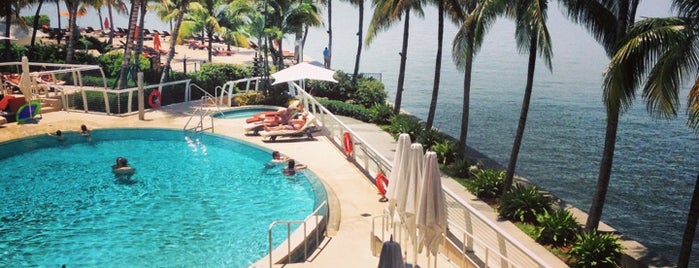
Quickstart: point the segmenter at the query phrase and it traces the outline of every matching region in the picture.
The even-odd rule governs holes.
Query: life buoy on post
[[[353,149],[353,143],[351,138],[351,134],[349,132],[345,132],[344,135],[343,141],[344,151],[346,155],[346,156],[350,157],[352,155]]]
[[[148,102],[151,108],[156,108],[160,107],[161,103],[161,95],[160,91],[156,89],[150,93],[148,98]]]
[[[375,179],[375,182],[378,190],[382,197],[378,200],[381,202],[387,202],[388,200],[385,195],[386,193],[386,188],[388,185],[388,181],[386,177],[381,173],[378,173]]]

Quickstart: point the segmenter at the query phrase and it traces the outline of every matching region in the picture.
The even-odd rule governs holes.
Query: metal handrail
[[[269,267],[273,267],[273,235],[272,231],[275,226],[283,224],[287,226],[287,255],[291,254],[291,224],[303,224],[303,235],[304,255],[304,259],[308,259],[308,247],[307,243],[308,239],[307,234],[308,234],[307,225],[308,220],[312,217],[316,218],[315,219],[315,225],[316,230],[315,235],[315,245],[317,246],[320,240],[318,229],[319,220],[318,219],[318,215],[321,208],[325,208],[325,215],[329,214],[328,213],[327,201],[323,201],[311,214],[301,221],[273,221],[270,225],[268,229],[269,261]],[[287,263],[291,260],[289,255],[287,258]]]
[[[236,95],[233,93],[234,85],[242,82],[246,82],[245,93],[250,92],[250,85],[252,81],[256,81],[254,91],[259,91],[259,82],[262,77],[257,77],[253,77],[240,79],[226,82],[221,86],[216,86],[215,89],[214,95],[221,97],[217,98],[219,105],[223,105],[224,95],[225,97],[227,92],[227,104],[228,102],[230,105],[232,98]],[[219,90],[222,92],[219,94]]]

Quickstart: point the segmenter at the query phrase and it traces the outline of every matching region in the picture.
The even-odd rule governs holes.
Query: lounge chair
[[[165,31],[162,31],[162,35],[166,37],[170,36],[171,34],[167,31],[163,30]]]
[[[313,140],[312,132],[314,132],[316,123],[315,121],[316,119],[314,115],[308,112],[305,124],[301,128],[297,129],[289,130],[286,129],[282,130],[272,130],[268,131],[266,130],[258,132],[262,137],[267,138],[271,141],[275,141],[277,137],[284,136],[290,136],[294,137],[306,135],[309,140]]]

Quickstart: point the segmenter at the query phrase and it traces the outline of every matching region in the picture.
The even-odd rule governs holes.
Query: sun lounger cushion
[[[6,95],[1,99],[0,100],[0,111],[5,111],[8,107],[10,99],[16,98],[14,96],[10,95]]]
[[[264,131],[260,131],[259,134],[264,137],[281,136],[285,136],[303,133],[307,130],[309,126],[315,124],[315,119],[314,115],[309,113],[307,117],[306,122],[300,129],[290,130],[280,130]]]

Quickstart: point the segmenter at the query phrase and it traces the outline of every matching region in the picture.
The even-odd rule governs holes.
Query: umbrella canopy
[[[81,17],[86,15],[87,14],[87,10],[85,9],[81,9],[77,11],[76,16],[77,17]],[[69,11],[60,11],[60,15],[62,16],[69,17]]]
[[[303,62],[282,70],[271,75],[275,80],[272,85],[281,84],[279,83],[289,82],[308,79],[312,80],[316,80],[327,81],[337,83],[337,81],[333,78],[335,71],[331,70],[305,62]]]
[[[29,67],[28,58],[24,55],[21,60],[22,72],[20,80],[20,85],[19,83],[20,90],[25,97],[26,100],[28,101],[32,99],[32,95],[31,84]]]
[[[161,42],[159,34],[155,33],[154,32],[153,39],[153,46],[155,50],[159,53],[160,53],[161,47]]]
[[[388,186],[386,196],[389,201],[389,207],[390,218],[392,219],[395,214],[395,209],[397,197],[397,189],[407,175],[407,168],[409,148],[411,142],[409,134],[403,133],[398,136],[396,149],[394,155],[391,172],[388,179]]]
[[[425,155],[421,189],[419,199],[419,204],[417,214],[417,227],[419,231],[419,246],[420,252],[424,246],[428,253],[433,255],[437,254],[442,237],[442,233],[446,232],[447,222],[447,213],[445,203],[445,198],[442,189],[441,176],[436,152],[429,151]]]
[[[400,244],[396,242],[394,242],[391,236],[391,240],[383,243],[379,260],[378,268],[404,268],[406,267],[403,261],[402,256]]]

